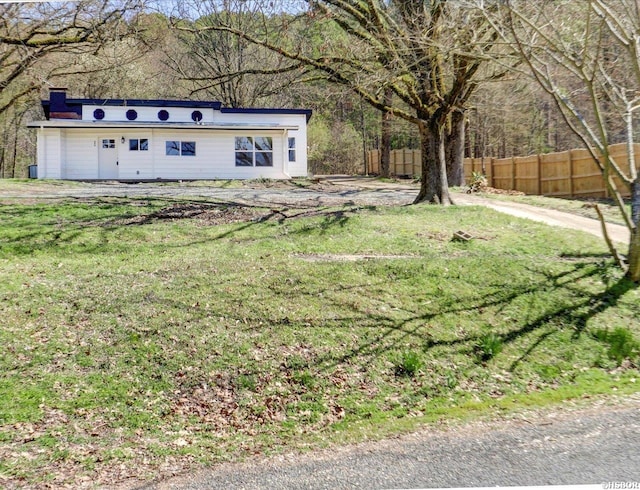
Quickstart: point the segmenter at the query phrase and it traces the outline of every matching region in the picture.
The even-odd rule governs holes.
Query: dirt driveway
[[[417,187],[400,186],[392,184],[374,187],[356,185],[359,179],[352,179],[343,183],[340,178],[317,179],[315,182],[277,181],[171,182],[154,182],[128,183],[111,181],[97,182],[72,182],[66,183],[41,181],[20,183],[4,187],[0,181],[0,202],[11,200],[85,199],[106,197],[200,199],[216,202],[230,202],[247,205],[255,205],[267,207],[277,207],[281,206],[302,207],[352,205],[399,205],[411,203],[417,192]],[[372,178],[363,182],[372,182]]]
[[[200,182],[157,182],[145,183],[95,182],[91,183],[81,182],[67,183],[38,181],[0,187],[0,202],[74,198],[78,199],[108,197],[199,199],[216,202],[269,207],[305,207],[355,205],[363,206],[406,205],[412,202],[418,191],[418,184],[413,182],[385,182],[365,177],[339,176],[318,177],[312,184],[290,181],[261,181],[216,183]],[[511,215],[543,222],[549,225],[575,229],[602,237],[601,227],[597,220],[559,211],[513,202],[499,201],[484,197],[462,193],[454,193],[454,200],[461,205],[480,205]],[[627,227],[611,224],[607,226],[611,237],[615,242],[628,243],[629,233]]]

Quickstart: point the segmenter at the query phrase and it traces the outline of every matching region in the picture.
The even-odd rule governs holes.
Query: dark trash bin
[[[37,165],[29,165],[28,168],[28,175],[29,179],[36,179],[37,177]]]

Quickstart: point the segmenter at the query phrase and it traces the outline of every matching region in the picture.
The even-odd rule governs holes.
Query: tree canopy
[[[500,6],[497,11],[503,13],[499,18],[484,9],[496,32],[501,33],[501,39],[510,44],[519,55],[531,75],[545,92],[550,95],[568,127],[577,135],[596,161],[604,177],[609,195],[615,199],[631,235],[627,257],[621,257],[607,236],[604,220],[601,215],[602,226],[611,252],[633,282],[640,282],[640,178],[636,167],[635,142],[637,138],[640,106],[640,6],[636,0],[586,0],[582,2],[561,1],[529,2],[513,0]],[[609,152],[609,146],[621,138],[627,143],[627,165],[617,161]],[[631,211],[628,210],[622,196],[625,190],[631,195]]]
[[[294,69],[303,70],[310,77],[319,78],[347,87],[373,107],[415,124],[419,130],[423,157],[421,191],[415,200],[449,204],[451,200],[448,190],[445,150],[445,133],[454,111],[464,111],[469,97],[479,80],[480,71],[495,49],[495,35],[482,16],[453,2],[406,0],[392,0],[386,3],[373,0],[358,2],[347,0],[310,0],[303,3],[305,9],[295,15],[278,15],[279,22],[272,22],[279,6],[272,3],[257,3],[260,29],[246,30],[229,21],[229,16],[217,16],[214,22],[207,25],[174,24],[178,29],[195,34],[210,31],[229,33],[244,41],[268,50],[291,62],[282,72]],[[324,37],[322,43],[309,42],[317,33],[335,31],[337,35]],[[200,2],[213,10],[221,8],[217,2]],[[233,6],[225,1],[223,10]],[[390,91],[393,97],[385,97]]]

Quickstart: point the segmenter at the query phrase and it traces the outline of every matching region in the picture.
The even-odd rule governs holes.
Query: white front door
[[[99,179],[118,179],[119,174],[118,171],[118,151],[115,138],[108,137],[110,138],[99,138]]]

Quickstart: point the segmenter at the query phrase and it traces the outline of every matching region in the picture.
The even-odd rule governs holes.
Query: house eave
[[[163,122],[130,122],[108,121],[76,120],[63,119],[57,120],[34,121],[27,124],[27,127],[31,128],[92,129],[122,129],[129,130],[152,129],[170,129],[193,130],[218,130],[273,131],[298,130],[300,126],[263,123],[187,123],[171,122],[167,123]]]

